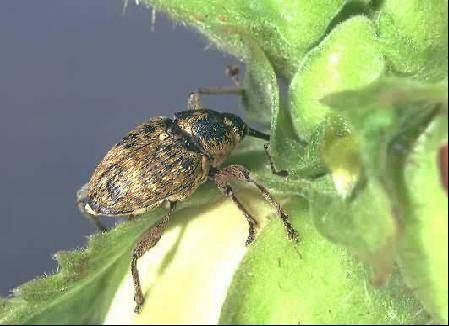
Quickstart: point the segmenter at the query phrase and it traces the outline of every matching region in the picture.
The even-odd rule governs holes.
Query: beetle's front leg
[[[261,193],[265,200],[273,206],[276,210],[277,214],[282,221],[285,227],[289,239],[294,241],[298,241],[299,235],[290,222],[287,213],[266,188],[250,177],[250,171],[244,167],[240,165],[231,165],[221,170],[220,169],[220,174],[227,175],[228,180],[234,180],[246,182],[254,184],[258,189]]]
[[[250,245],[255,239],[255,229],[258,224],[257,220],[251,215],[238,199],[233,192],[232,188],[229,184],[229,175],[218,170],[214,170],[210,172],[210,177],[215,183],[221,192],[229,198],[236,204],[239,209],[243,213],[249,224],[248,237],[245,243],[246,246]]]
[[[139,313],[144,302],[144,297],[141,288],[140,280],[138,271],[137,266],[137,262],[139,258],[143,256],[146,252],[157,244],[166,228],[168,224],[171,214],[175,210],[176,206],[176,202],[170,202],[169,212],[157,223],[149,228],[142,234],[137,243],[134,249],[131,264],[131,271],[133,279],[134,289],[134,300],[136,304],[135,313]]]
[[[270,165],[271,170],[273,174],[283,177],[287,177],[288,175],[288,171],[284,170],[277,170],[275,166],[271,155],[270,149],[270,145],[271,144],[267,143],[265,144],[264,145],[264,149],[267,157],[268,157]]]

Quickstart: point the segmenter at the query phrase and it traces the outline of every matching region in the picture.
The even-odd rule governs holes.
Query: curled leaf
[[[358,89],[369,84],[380,76],[384,69],[384,63],[375,34],[374,26],[368,18],[361,16],[355,16],[338,25],[322,42],[307,55],[293,79],[289,89],[290,107],[293,119],[293,124],[299,136],[309,140],[312,134],[317,127],[325,118],[330,108],[320,103],[320,99],[329,94],[343,90]]]
[[[377,18],[377,24],[383,53],[385,54],[391,70],[400,74],[422,80],[437,81],[447,77],[448,71],[448,2],[444,0],[384,0]]]

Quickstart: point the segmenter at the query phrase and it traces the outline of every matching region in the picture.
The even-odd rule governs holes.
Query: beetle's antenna
[[[270,139],[270,135],[266,134],[254,129],[250,128],[248,128],[248,135],[256,138],[263,139],[267,141],[271,140]]]

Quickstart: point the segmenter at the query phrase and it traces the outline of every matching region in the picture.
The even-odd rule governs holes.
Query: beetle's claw
[[[136,305],[134,309],[134,313],[138,314],[140,313],[143,306],[143,299],[141,299],[139,303],[136,299],[135,302],[136,300]]]
[[[247,247],[255,240],[254,237],[248,237],[248,238],[245,242],[245,246],[247,246]]]
[[[134,300],[136,304],[134,311],[136,314],[139,314],[142,308],[144,301],[143,295],[141,294],[137,294],[134,296]]]
[[[299,232],[292,228],[294,227],[289,227],[287,231],[288,235],[288,239],[295,242],[299,242]]]
[[[134,309],[134,313],[139,314],[140,314],[140,313],[142,306],[140,305],[136,305]]]

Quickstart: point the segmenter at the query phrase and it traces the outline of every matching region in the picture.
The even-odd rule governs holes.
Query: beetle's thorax
[[[175,124],[191,136],[194,142],[210,157],[212,167],[219,167],[228,157],[237,144],[241,142],[244,137],[247,133],[248,128],[244,122],[236,115],[229,113],[222,113],[206,109],[192,110],[175,113]]]

